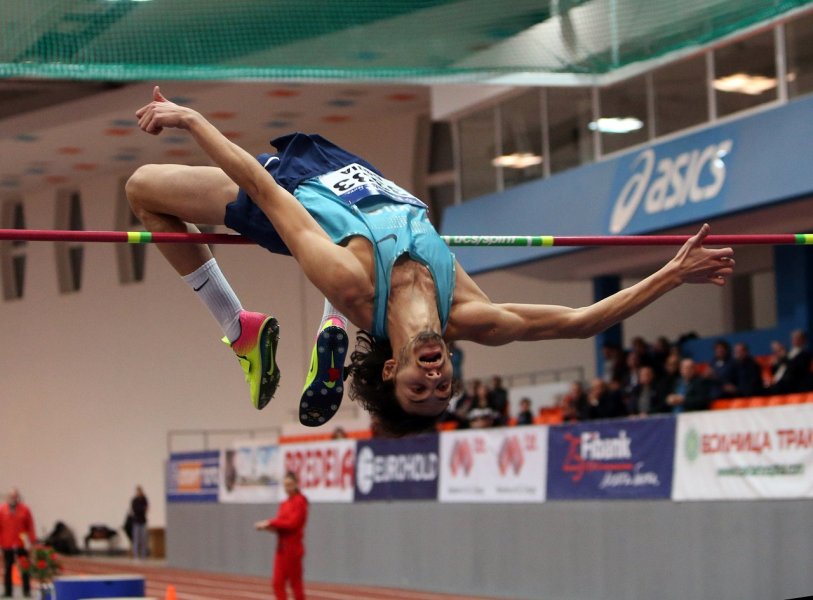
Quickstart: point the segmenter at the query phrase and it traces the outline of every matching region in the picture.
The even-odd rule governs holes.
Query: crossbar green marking
[[[128,243],[137,244],[149,243],[152,242],[152,233],[150,232],[132,231],[127,233],[127,239]]]
[[[796,234],[796,243],[802,245],[813,245],[813,234]]]

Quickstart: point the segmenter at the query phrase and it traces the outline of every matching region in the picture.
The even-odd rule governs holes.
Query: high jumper
[[[452,394],[452,367],[446,343],[463,339],[494,347],[516,341],[590,337],[631,316],[671,290],[685,283],[703,283],[721,286],[734,271],[733,249],[704,247],[710,227],[705,223],[663,267],[639,282],[593,304],[578,308],[539,304],[494,304],[466,273],[428,220],[426,204],[384,177],[372,164],[317,135],[291,134],[271,141],[277,152],[254,157],[225,137],[197,111],[168,101],[155,86],[152,101],[136,111],[141,130],[158,136],[165,128],[185,130],[218,166],[146,165],[139,168],[125,186],[133,210],[150,232],[196,232],[195,224],[226,225],[273,252],[293,255],[308,278],[327,299],[321,328],[331,346],[322,354],[334,357],[333,372],[315,351],[302,399],[301,421],[317,425],[331,416],[337,404],[313,406],[308,401],[308,390],[332,399],[336,397],[320,390],[336,390],[342,380],[335,361],[341,354],[346,317],[361,330],[349,362],[350,396],[368,410],[377,428],[396,436],[429,429],[446,409]],[[210,309],[245,369],[254,404],[262,408],[274,394],[280,375],[275,359],[278,336],[278,321],[269,315],[244,310],[205,244],[158,244],[163,255]]]

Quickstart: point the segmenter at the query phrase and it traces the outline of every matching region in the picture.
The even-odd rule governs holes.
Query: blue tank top
[[[454,295],[455,271],[454,257],[429,220],[425,204],[394,183],[384,178],[378,170],[369,163],[319,136],[296,133],[272,140],[272,144],[279,152],[275,155],[262,155],[258,158],[278,184],[293,194],[337,244],[353,236],[365,237],[372,244],[375,260],[375,299],[371,334],[378,338],[387,338],[387,302],[391,287],[392,270],[396,260],[404,254],[427,267],[434,281],[436,292],[436,302],[442,330],[446,329]]]

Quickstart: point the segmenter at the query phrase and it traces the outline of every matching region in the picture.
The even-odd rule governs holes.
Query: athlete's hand
[[[672,261],[683,283],[710,283],[720,286],[724,285],[728,277],[732,275],[734,265],[733,252],[732,248],[712,249],[703,247],[703,242],[709,233],[711,228],[708,224],[704,224],[697,233],[685,242]]]
[[[153,101],[136,111],[139,127],[148,134],[159,135],[164,127],[186,129],[191,119],[198,115],[196,111],[176,104],[166,99],[161,93],[159,86],[155,86],[153,90]]]

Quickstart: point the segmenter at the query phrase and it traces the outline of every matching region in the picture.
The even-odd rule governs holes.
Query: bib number
[[[321,183],[330,189],[348,205],[352,205],[367,197],[375,195],[385,196],[397,202],[406,203],[421,207],[426,208],[424,203],[399,186],[357,163],[353,164],[323,175],[318,178]]]

